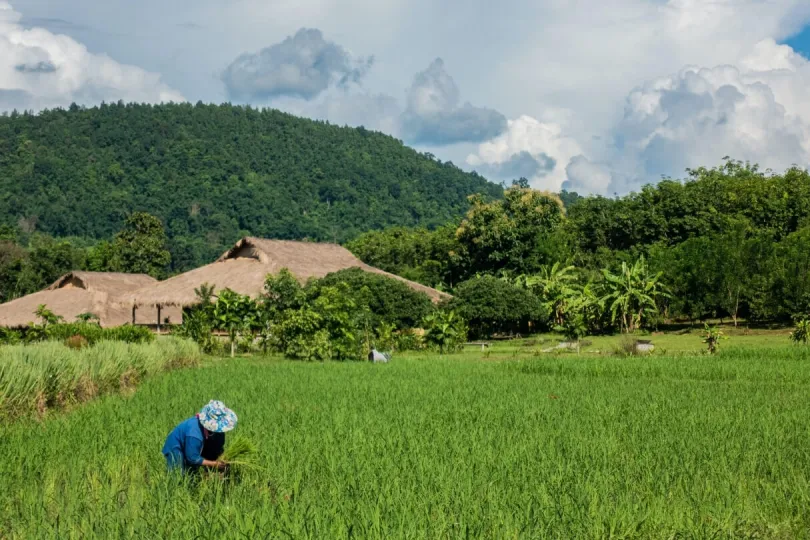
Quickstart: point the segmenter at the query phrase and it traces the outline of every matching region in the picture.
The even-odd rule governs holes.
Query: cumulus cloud
[[[329,88],[334,82],[341,86],[360,82],[373,63],[373,57],[355,59],[340,45],[325,40],[321,30],[302,28],[295,35],[256,53],[244,53],[228,66],[221,77],[231,98],[248,100],[255,99],[262,100],[284,96],[292,96],[307,99],[313,99]]]
[[[426,70],[417,73],[407,94],[406,109],[402,117],[402,131],[405,138],[411,142],[438,146],[463,142],[480,142],[500,135],[507,127],[506,118],[500,113],[492,109],[476,107],[467,102],[460,105],[460,92],[453,79],[446,71],[442,59],[438,58]]]
[[[626,101],[624,117],[615,131],[624,143],[623,151],[636,157],[637,172],[649,180],[653,174],[681,175],[686,167],[717,164],[724,155],[749,160],[774,169],[781,169],[795,164],[810,165],[810,111],[805,98],[810,78],[810,63],[788,47],[766,40],[756,45],[750,54],[740,61],[739,66],[687,67],[672,75],[652,80],[631,92]]]
[[[574,157],[566,167],[567,180],[562,184],[562,188],[568,191],[581,193],[605,195],[608,194],[613,181],[611,170],[606,166],[598,164],[592,162],[583,155],[579,155]]]
[[[553,170],[556,166],[556,160],[544,153],[533,155],[527,151],[522,151],[509,157],[506,161],[493,163],[482,163],[479,168],[478,172],[488,177],[501,180],[512,180],[522,178],[534,178],[544,176]]]
[[[566,165],[576,156],[583,154],[583,150],[576,140],[564,134],[563,126],[554,122],[544,122],[529,116],[522,116],[516,119],[507,121],[507,130],[499,136],[479,145],[477,151],[469,155],[466,160],[468,166],[483,171],[507,168],[517,160],[525,162],[526,156],[533,158],[537,163],[546,165],[535,169],[534,174],[527,177],[532,185],[537,188],[558,191],[566,179]]]
[[[120,64],[106,56],[89,53],[86,47],[67,36],[54,34],[42,28],[24,28],[21,24],[21,15],[6,2],[0,1],[0,110],[21,109],[39,109],[68,105],[72,102],[92,104],[105,100],[143,101],[148,102],[183,101],[183,96],[162,82],[159,75],[153,74],[137,67]]]

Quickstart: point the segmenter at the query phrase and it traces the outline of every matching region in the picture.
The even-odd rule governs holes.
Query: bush
[[[193,340],[198,344],[203,352],[210,355],[220,348],[220,343],[212,333],[212,326],[207,310],[201,309],[189,309],[184,311],[183,320],[183,324],[173,329],[172,334],[181,337]]]
[[[425,347],[424,338],[424,332],[416,329],[405,329],[395,334],[394,339],[394,349],[398,351],[414,351],[421,350]]]
[[[332,349],[328,333],[323,327],[323,318],[308,306],[297,310],[288,310],[284,312],[279,323],[274,326],[275,348],[289,358],[310,361],[324,361],[332,358]]]
[[[319,280],[309,287],[309,289],[334,286],[342,283],[348,287],[347,293],[359,306],[363,305],[367,306],[372,315],[371,324],[376,327],[380,322],[392,323],[399,329],[416,327],[432,309],[432,303],[428,296],[412,289],[402,281],[382,275],[364,271],[358,268],[352,268],[332,273]]]
[[[806,345],[810,336],[810,320],[806,319],[802,319],[797,321],[795,330],[790,334],[790,337],[793,342],[797,344],[802,344]]]
[[[11,329],[0,327],[0,345],[14,345],[20,343],[22,340],[22,336],[21,332]]]
[[[537,297],[527,290],[492,276],[483,276],[459,284],[454,291],[454,297],[449,303],[448,307],[456,312],[468,322],[471,338],[476,339],[488,337],[495,333],[528,333],[531,329],[530,325],[545,327],[551,314]]]

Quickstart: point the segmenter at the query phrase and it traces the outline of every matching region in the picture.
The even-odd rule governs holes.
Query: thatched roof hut
[[[156,279],[144,274],[136,274],[76,271],[63,276],[44,290],[11,301],[0,305],[0,326],[9,327],[23,327],[32,322],[38,322],[34,313],[39,305],[45,304],[54,313],[63,317],[66,322],[74,322],[79,314],[94,313],[103,327],[115,327],[134,322],[132,310],[121,304],[120,300],[127,294],[144,286],[157,283]],[[137,315],[136,324],[155,324],[158,316],[147,311]],[[171,322],[181,322],[182,313],[180,309],[173,309],[162,314],[163,318],[168,317]]]
[[[435,303],[450,296],[436,290],[366,265],[345,248],[334,244],[262,239],[245,237],[213,263],[158,283],[148,285],[125,296],[128,305],[143,306],[190,306],[199,302],[194,289],[205,283],[215,286],[215,291],[230,289],[238,293],[255,297],[262,293],[266,276],[287,268],[302,284],[311,278],[321,278],[332,272],[355,267],[402,281],[414,290],[427,294]]]

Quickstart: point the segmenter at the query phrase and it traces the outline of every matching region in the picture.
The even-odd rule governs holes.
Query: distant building
[[[130,323],[155,325],[158,319],[156,309],[146,309],[136,312],[120,303],[126,295],[144,286],[159,282],[146,274],[136,274],[76,271],[62,276],[45,290],[22,297],[0,305],[0,326],[17,328],[26,326],[33,322],[40,323],[34,313],[40,305],[45,304],[49,310],[64,318],[66,322],[75,322],[80,314],[91,313],[97,316],[102,327],[111,327],[120,326]],[[178,308],[170,308],[161,313],[161,322],[178,323],[182,322],[182,310]]]
[[[168,307],[183,308],[199,303],[195,289],[206,283],[215,287],[215,291],[230,289],[238,293],[255,297],[263,292],[267,274],[276,274],[286,267],[302,284],[311,278],[321,278],[330,273],[345,269],[354,268],[400,280],[416,291],[424,293],[435,302],[449,298],[447,294],[366,265],[345,248],[334,244],[262,239],[246,237],[225,253],[215,262],[163,281],[148,284],[124,296],[124,303],[127,308],[149,309],[151,314],[157,309],[164,310]]]

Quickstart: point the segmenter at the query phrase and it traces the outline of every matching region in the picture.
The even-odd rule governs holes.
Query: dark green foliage
[[[369,312],[366,307],[357,303],[345,282],[329,286],[325,285],[308,288],[306,298],[300,307],[288,309],[276,314],[271,327],[271,332],[275,348],[290,358],[312,361],[337,360],[362,360],[370,347]]]
[[[0,327],[0,345],[14,345],[20,343],[22,340],[22,333],[18,330],[11,329]]]
[[[796,327],[792,333],[791,331],[790,337],[791,341],[797,344],[801,344],[806,345],[810,336],[810,321],[806,318],[801,319],[796,322]]]
[[[82,107],[0,117],[0,224],[15,226],[20,222],[28,232],[35,230],[61,237],[74,236],[99,240],[112,238],[132,212],[148,212],[165,224],[173,260],[172,271],[183,271],[211,261],[244,234],[275,238],[344,241],[366,231],[396,225],[434,227],[465,213],[468,195],[479,192],[498,198],[503,189],[479,176],[410,149],[391,136],[293,117],[277,111],[235,106],[194,104],[140,105],[118,103],[86,109]]]
[[[109,252],[110,260],[105,262],[107,266],[106,270],[130,273],[140,273],[159,278],[163,276],[171,260],[171,256],[166,247],[166,235],[162,224],[158,218],[143,212],[136,212],[128,217],[122,230],[115,236],[115,240],[108,248],[106,244],[101,244],[98,249]],[[106,258],[106,254],[101,256],[102,260]]]
[[[810,174],[800,169],[790,169],[782,175],[763,174],[757,167],[728,160],[723,166],[711,169],[703,167],[690,171],[687,182],[665,180],[654,186],[648,185],[639,192],[620,198],[588,197],[577,201],[569,210],[570,225],[579,249],[585,252],[595,252],[601,247],[613,250],[627,250],[663,241],[670,245],[676,245],[688,239],[728,230],[730,222],[745,221],[758,231],[771,231],[777,240],[797,230],[803,221],[810,217]]]
[[[454,291],[454,297],[448,305],[468,322],[471,338],[476,339],[490,336],[495,333],[529,333],[534,329],[546,327],[551,312],[541,304],[539,298],[524,288],[519,287],[507,281],[490,276],[483,276],[459,284]]]
[[[455,237],[458,223],[453,222],[432,231],[422,228],[393,227],[380,231],[370,231],[347,243],[346,247],[359,258],[370,265],[431,287],[442,289],[466,278],[470,270],[464,249]]]
[[[479,195],[470,196],[471,207],[455,235],[468,254],[471,266],[477,272],[531,273],[538,271],[540,267],[555,260],[554,249],[554,235],[563,221],[565,212],[561,201],[556,195],[522,188],[511,188],[506,191],[503,200],[489,201]]]
[[[432,304],[430,300],[425,294],[415,291],[401,281],[381,275],[366,272],[358,268],[353,268],[332,273],[317,281],[314,287],[333,286],[344,283],[347,287],[347,294],[353,297],[356,304],[368,307],[372,315],[371,322],[375,327],[382,323],[391,323],[397,328],[402,329],[417,326],[432,309]]]
[[[264,308],[273,315],[291,309],[297,309],[302,306],[306,299],[306,294],[303,288],[298,281],[288,269],[284,268],[276,275],[268,275],[265,281]]]

